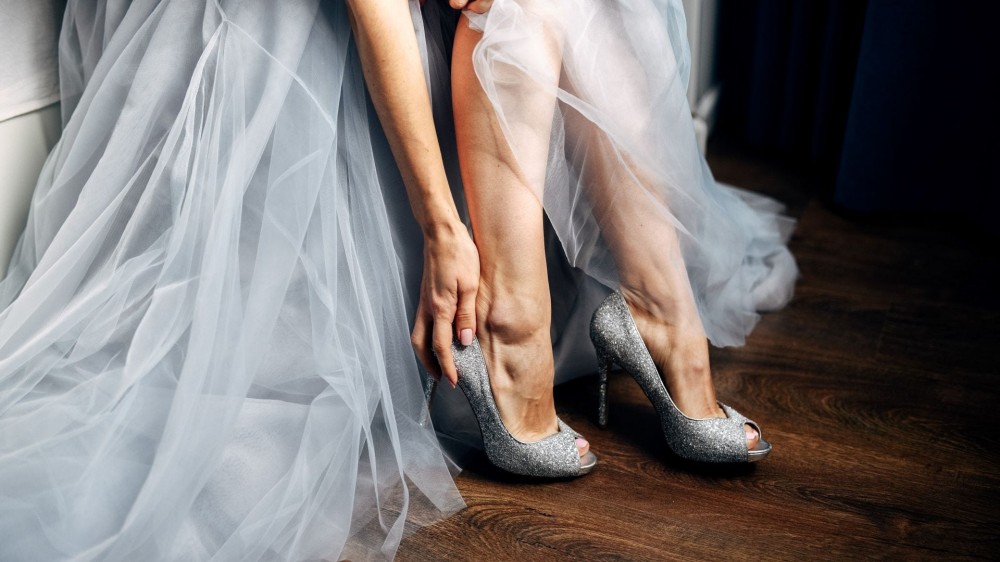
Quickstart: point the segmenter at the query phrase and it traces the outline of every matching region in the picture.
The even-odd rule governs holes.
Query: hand
[[[463,345],[470,345],[476,332],[476,299],[479,283],[480,267],[478,251],[464,225],[457,222],[437,229],[433,233],[425,235],[424,254],[424,268],[421,291],[411,341],[419,359],[430,374],[439,380],[443,374],[454,386],[458,381],[458,375],[451,352],[452,339],[457,336]]]
[[[480,14],[486,13],[492,7],[493,0],[450,0],[449,3],[452,8],[462,10],[468,10]]]

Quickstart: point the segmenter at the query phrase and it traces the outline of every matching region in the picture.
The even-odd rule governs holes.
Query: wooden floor
[[[795,298],[788,308],[765,316],[743,349],[712,350],[719,397],[759,421],[775,450],[767,460],[754,467],[723,470],[687,465],[669,453],[659,432],[657,417],[636,384],[623,373],[611,378],[610,428],[601,431],[594,423],[595,388],[589,379],[556,389],[557,405],[565,420],[589,438],[601,461],[594,473],[574,481],[539,484],[505,477],[480,460],[457,478],[469,508],[404,540],[398,560],[705,560],[754,559],[839,560],[873,557],[895,559],[1000,559],[1000,385],[1000,297],[1000,262],[997,251],[953,227],[862,222],[842,218],[803,192],[804,179],[777,166],[718,148],[709,159],[718,179],[782,197],[800,222],[791,244],[802,271]]]

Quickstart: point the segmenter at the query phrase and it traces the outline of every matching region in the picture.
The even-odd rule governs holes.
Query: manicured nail
[[[460,340],[463,346],[470,346],[473,341],[473,331],[467,328],[460,331]]]
[[[585,448],[589,445],[588,441],[580,437],[577,437],[575,441],[577,448],[581,450]]]
[[[452,388],[452,389],[456,389],[457,387],[456,383],[450,380],[448,381]]]
[[[746,439],[749,441],[755,440],[758,436],[758,435],[757,431],[751,428],[746,428],[745,431],[746,435]]]

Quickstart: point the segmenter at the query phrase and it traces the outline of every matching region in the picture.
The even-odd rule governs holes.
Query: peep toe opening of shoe
[[[748,423],[757,431],[758,439],[756,444],[753,448],[748,449],[747,458],[747,462],[753,463],[762,460],[770,454],[772,447],[770,443],[764,439],[760,427],[754,422],[748,420]]]

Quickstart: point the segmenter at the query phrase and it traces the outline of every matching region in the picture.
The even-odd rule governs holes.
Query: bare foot
[[[652,314],[647,307],[641,306],[642,299],[623,287],[622,292],[646,346],[663,377],[671,397],[679,409],[690,418],[727,417],[719,406],[716,398],[709,361],[708,344],[695,309],[681,305],[673,308],[673,314],[667,313]],[[759,441],[759,434],[751,425],[744,424],[748,449],[753,449]],[[671,317],[671,321],[665,321],[664,317]]]
[[[536,442],[557,432],[558,427],[553,395],[554,377],[554,361],[551,344],[549,324],[549,304],[528,302],[524,297],[491,299],[489,287],[481,286],[477,302],[477,316],[480,320],[476,333],[487,364],[492,392],[504,424],[511,435],[523,442]],[[582,457],[589,451],[589,442],[579,437],[576,443]]]

